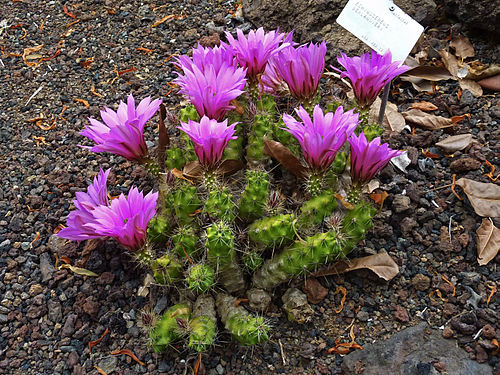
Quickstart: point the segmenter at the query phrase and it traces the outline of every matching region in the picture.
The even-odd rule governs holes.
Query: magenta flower
[[[234,57],[232,49],[226,43],[221,43],[221,45],[212,48],[199,45],[197,48],[193,48],[192,58],[186,55],[181,55],[176,60],[176,64],[180,69],[184,71],[187,69],[194,73],[193,66],[197,66],[201,72],[205,72],[205,68],[212,65],[217,75],[223,65],[230,66],[236,66],[236,61]]]
[[[200,117],[207,116],[213,119],[222,120],[227,110],[235,108],[229,103],[243,93],[243,89],[246,81],[245,76],[245,70],[242,68],[237,68],[233,65],[229,65],[225,62],[222,62],[219,67],[213,64],[203,64],[201,69],[196,64],[188,65],[182,67],[184,75],[179,74],[175,81],[181,88],[180,92],[186,96],[195,107]]]
[[[94,221],[93,211],[99,206],[106,206],[109,204],[107,196],[107,180],[110,170],[104,172],[101,168],[99,175],[94,178],[93,184],[89,185],[87,189],[87,193],[83,192],[76,192],[76,199],[72,201],[77,210],[70,212],[67,221],[67,227],[58,232],[57,236],[67,239],[77,241],[104,237],[99,234],[89,225]]]
[[[231,139],[238,139],[234,135],[236,122],[228,126],[227,119],[222,122],[203,116],[199,123],[191,120],[187,123],[180,122],[182,126],[177,127],[190,137],[194,144],[195,152],[201,164],[209,169],[214,169],[221,160],[225,148]]]
[[[247,68],[247,75],[250,81],[254,83],[258,81],[258,76],[264,72],[267,63],[270,56],[277,52],[281,49],[289,45],[289,43],[285,43],[279,46],[285,37],[285,33],[279,33],[278,30],[265,33],[263,28],[260,28],[255,31],[251,30],[246,38],[241,30],[237,28],[237,39],[234,39],[230,33],[226,31],[226,36],[229,43],[240,66]]]
[[[319,44],[314,44],[304,45],[297,48],[290,47],[282,50],[275,56],[276,62],[276,68],[280,75],[287,84],[292,95],[298,100],[304,103],[311,103],[316,93],[325,66],[326,42]]]
[[[399,66],[400,62],[392,62],[392,56],[389,50],[383,55],[379,55],[373,50],[371,56],[369,52],[362,55],[349,58],[343,53],[337,58],[338,62],[347,70],[343,72],[336,68],[332,67],[336,71],[341,72],[341,78],[348,77],[351,82],[358,106],[362,109],[366,109],[370,107],[386,84],[393,80],[394,78],[410,69],[410,67],[403,65]]]
[[[358,138],[353,134],[348,140],[351,147],[351,175],[354,185],[362,185],[368,182],[381,170],[387,165],[392,158],[399,156],[402,152],[398,150],[393,150],[389,148],[387,144],[380,144],[380,137],[375,138],[370,142],[368,142],[363,132],[361,132]]]
[[[263,86],[264,91],[273,95],[279,96],[283,96],[290,92],[286,83],[280,75],[276,66],[277,62],[274,56],[269,59],[265,69],[264,73],[261,77],[261,81]]]
[[[147,122],[158,110],[162,101],[158,98],[152,102],[150,97],[143,99],[136,108],[133,96],[130,94],[127,100],[127,104],[120,102],[118,109],[116,112],[107,107],[101,111],[101,116],[104,123],[89,117],[90,122],[80,134],[93,140],[97,144],[93,147],[81,146],[89,149],[94,152],[110,152],[124,157],[130,160],[140,160],[147,155],[147,149],[143,135],[144,127]]]
[[[145,197],[136,187],[132,187],[129,192],[127,198],[123,193],[116,199],[112,200],[109,206],[100,205],[93,210],[94,221],[87,225],[93,229],[102,236],[108,236],[113,238],[121,244],[131,250],[138,250],[143,246],[146,240],[147,226],[149,222],[156,213],[156,204],[158,197],[158,193],[149,192]]]
[[[351,111],[344,112],[343,107],[339,106],[335,113],[328,113],[324,114],[318,104],[314,109],[312,121],[308,113],[302,106],[295,110],[298,115],[302,120],[302,123],[297,121],[291,116],[287,114],[283,114],[283,119],[287,128],[282,128],[290,133],[297,139],[301,146],[305,160],[313,171],[317,173],[322,173],[331,165],[334,160],[336,155],[346,141],[353,132],[358,124],[358,120],[359,114]]]

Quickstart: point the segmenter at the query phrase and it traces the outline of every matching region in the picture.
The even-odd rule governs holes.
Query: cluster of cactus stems
[[[344,172],[348,156],[345,152],[340,152],[329,170],[323,174],[312,174],[301,180],[294,181],[303,193],[301,201],[293,200],[280,191],[280,168],[265,151],[265,139],[280,140],[291,149],[300,150],[297,141],[281,128],[274,97],[262,94],[257,101],[244,97],[238,103],[246,109],[241,115],[232,110],[227,116],[240,124],[237,139],[230,141],[225,150],[223,160],[237,159],[245,162],[245,167],[229,177],[217,171],[202,171],[194,179],[175,178],[169,170],[182,168],[196,158],[190,139],[182,136],[166,152],[167,173],[159,174],[162,207],[148,225],[148,242],[158,246],[147,246],[144,252],[153,254],[138,256],[149,263],[157,284],[179,286],[178,290],[190,290],[181,300],[186,301],[168,309],[150,332],[151,343],[156,352],[185,337],[190,348],[202,352],[212,345],[216,337],[215,298],[220,320],[236,341],[244,345],[252,345],[268,340],[269,328],[264,318],[248,311],[242,306],[234,306],[235,296],[244,297],[246,291],[252,288],[269,290],[298,276],[304,276],[331,262],[346,256],[372,226],[372,219],[376,210],[360,199],[358,193],[349,208],[338,202],[334,192],[338,189],[337,175]],[[198,121],[199,116],[192,106],[181,109],[180,119]]]
[[[77,209],[68,216],[68,226],[58,235],[73,240],[112,237],[134,252],[137,262],[149,270],[156,283],[178,291],[177,303],[149,325],[150,343],[156,352],[184,339],[191,350],[203,352],[213,345],[217,335],[218,318],[234,339],[243,345],[254,345],[268,340],[270,328],[265,319],[235,302],[247,296],[252,307],[252,296],[263,296],[274,287],[300,276],[305,277],[327,263],[343,258],[360,242],[371,227],[376,210],[362,198],[361,188],[399,152],[380,144],[380,137],[368,143],[383,130],[368,120],[368,109],[387,82],[408,68],[393,62],[390,53],[338,59],[352,83],[358,109],[347,111],[336,102],[324,103],[325,113],[318,104],[322,100],[317,87],[324,70],[326,43],[297,46],[292,41],[292,35],[260,29],[249,33],[248,42],[238,29],[238,40],[226,33],[229,44],[209,49],[199,47],[193,51],[193,58],[178,56],[177,66],[182,72],[175,81],[192,104],[181,109],[179,114],[168,113],[160,100],[143,99],[136,109],[132,94],[115,112],[108,108],[100,114],[105,124],[94,119],[81,133],[95,142],[93,152],[112,152],[140,163],[158,179],[159,192],[144,195],[135,188],[130,190],[128,200],[123,196],[110,203],[106,196],[106,179],[109,171],[102,171],[91,186],[74,201]],[[144,125],[159,109],[160,113],[157,158],[153,159],[143,138]],[[286,100],[277,101],[285,84],[296,104],[295,113],[302,121],[285,112]],[[338,193],[346,191],[348,195],[340,200]],[[357,76],[361,70],[367,79]]]

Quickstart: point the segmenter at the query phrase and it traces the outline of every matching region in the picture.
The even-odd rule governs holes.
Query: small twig
[[[36,95],[42,90],[43,86],[43,84],[33,93],[25,104],[26,107]]]
[[[280,348],[282,359],[283,365],[286,366],[286,358],[284,353],[283,346],[280,339],[278,339],[278,341]]]
[[[452,240],[452,234],[451,230],[452,222],[452,218],[456,215],[454,214],[450,216],[449,223],[449,241],[451,244]]]

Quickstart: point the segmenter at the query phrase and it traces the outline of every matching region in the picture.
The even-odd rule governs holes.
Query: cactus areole
[[[167,113],[160,100],[143,99],[136,109],[133,95],[114,112],[108,108],[100,113],[104,123],[93,119],[83,133],[98,145],[88,149],[94,152],[111,152],[136,161],[141,168],[147,168],[156,191],[145,195],[134,187],[125,195],[109,201],[106,182],[110,171],[101,171],[87,190],[76,194],[75,209],[67,218],[67,227],[59,232],[60,237],[78,241],[111,237],[133,254],[149,280],[153,280],[174,304],[160,317],[147,319],[151,347],[156,351],[166,350],[173,344],[183,343],[190,350],[202,352],[210,348],[218,336],[217,329],[226,329],[237,342],[246,346],[264,342],[273,334],[262,311],[253,311],[238,302],[238,298],[250,298],[249,306],[258,306],[252,295],[268,301],[266,292],[299,276],[304,277],[328,263],[345,257],[365,237],[376,211],[361,193],[362,187],[398,153],[377,139],[369,143],[359,126],[359,108],[323,102],[316,90],[324,64],[325,44],[296,47],[291,34],[267,33],[260,29],[246,37],[239,30],[236,38],[227,34],[229,44],[213,48],[196,47],[191,56],[180,56],[176,62],[181,93],[192,102],[180,109],[180,113]],[[160,108],[158,146],[147,151],[143,133],[146,122],[155,115]],[[261,79],[269,60],[274,84],[268,85],[269,79]],[[295,64],[301,64],[304,74],[284,74]],[[288,56],[300,56],[300,61],[289,62]],[[279,98],[286,91],[296,98]],[[296,93],[304,86],[307,90],[303,97]]]

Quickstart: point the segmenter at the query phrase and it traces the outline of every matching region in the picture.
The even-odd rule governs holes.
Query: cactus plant
[[[146,167],[158,181],[159,193],[142,194],[132,187],[127,198],[122,196],[110,202],[106,194],[106,179],[109,171],[100,173],[86,193],[77,194],[76,209],[68,217],[68,226],[59,236],[73,240],[112,237],[133,253],[136,260],[150,271],[157,283],[176,292],[177,304],[169,308],[151,328],[149,334],[153,350],[160,351],[188,336],[187,347],[199,352],[207,350],[216,338],[217,316],[215,302],[223,325],[241,345],[253,345],[268,340],[270,328],[263,317],[252,315],[229,294],[244,295],[248,287],[263,293],[293,278],[316,270],[326,263],[345,257],[365,237],[376,211],[366,200],[360,189],[399,152],[382,145],[379,138],[368,141],[380,133],[379,127],[367,125],[366,107],[348,110],[338,103],[323,103],[317,89],[324,67],[325,44],[295,47],[290,36],[272,31],[263,40],[261,29],[248,40],[239,32],[238,40],[228,35],[231,45],[207,49],[201,46],[193,51],[193,57],[181,56],[176,61],[182,72],[175,80],[192,103],[169,117],[170,134],[179,129],[168,148],[166,140],[159,142],[158,163],[153,160],[142,137],[145,124],[161,104],[146,98],[136,109],[132,95],[119,109],[119,116],[109,109],[103,120],[107,126],[118,129],[117,134],[110,135],[93,120],[90,128],[83,133],[98,144],[92,151],[113,151]],[[274,91],[264,82],[271,82],[282,90],[285,81],[297,102],[295,110],[268,93]],[[294,69],[266,69],[267,60],[281,43],[283,54],[273,64],[294,64]],[[366,134],[355,131],[361,118]],[[338,203],[336,192],[348,192]],[[161,117],[162,135],[168,133]],[[301,55],[300,65],[291,57]],[[287,77],[272,76],[279,70]],[[345,167],[350,161],[350,180]],[[255,48],[245,52],[253,42]],[[294,52],[283,47],[298,48]]]

